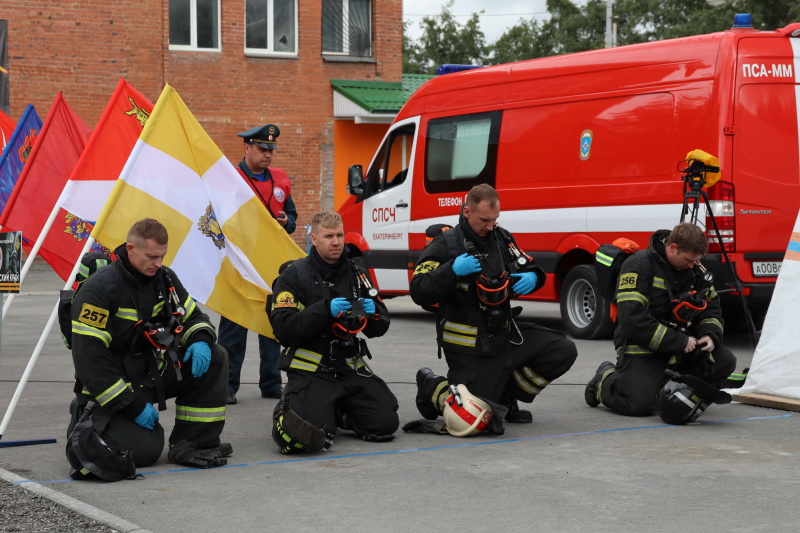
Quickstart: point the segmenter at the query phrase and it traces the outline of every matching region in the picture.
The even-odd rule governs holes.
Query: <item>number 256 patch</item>
[[[84,303],[81,308],[79,317],[79,321],[88,325],[99,328],[105,329],[109,313],[107,310],[87,303]]]
[[[638,277],[638,273],[627,273],[620,276],[619,281],[619,289],[632,289],[636,287]]]

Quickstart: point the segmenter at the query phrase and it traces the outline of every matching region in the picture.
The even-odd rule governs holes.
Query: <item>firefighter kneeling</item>
[[[283,267],[273,286],[275,297],[269,302],[270,318],[276,337],[286,348],[281,355],[280,366],[287,374],[287,386],[273,413],[272,435],[282,454],[327,450],[332,444],[337,428],[352,431],[364,441],[381,442],[392,440],[399,425],[397,400],[384,381],[372,372],[364,359],[371,357],[365,340],[358,336],[374,337],[384,335],[389,327],[389,313],[369,279],[369,273],[347,257],[341,217],[337,213],[323,212],[314,216],[311,225],[311,254]]]

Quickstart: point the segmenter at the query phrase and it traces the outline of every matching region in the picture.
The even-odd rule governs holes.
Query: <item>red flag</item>
[[[101,211],[134,146],[154,105],[125,80],[121,78],[80,159],[70,175],[67,185],[58,202],[59,206],[86,221],[96,222]]]
[[[0,151],[5,148],[5,147],[16,127],[16,122],[7,115],[2,111],[0,109]]]
[[[91,134],[92,130],[73,112],[59,92],[56,96],[27,161],[24,166],[0,219],[0,225],[6,230],[23,232],[23,244],[30,248],[42,230],[59,197]],[[82,242],[59,228],[59,222],[69,215],[61,209],[38,254],[48,262],[57,274],[66,281],[83,246]]]

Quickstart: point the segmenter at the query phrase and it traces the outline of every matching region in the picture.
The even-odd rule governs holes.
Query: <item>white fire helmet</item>
[[[463,437],[472,435],[484,430],[492,419],[493,411],[488,403],[471,394],[465,385],[459,384],[456,389],[460,398],[460,405],[457,396],[450,394],[445,401],[443,416],[447,431],[455,437]]]

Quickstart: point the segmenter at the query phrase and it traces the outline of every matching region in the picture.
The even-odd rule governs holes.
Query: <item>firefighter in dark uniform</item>
[[[722,345],[723,327],[719,298],[714,289],[711,277],[698,260],[707,252],[707,238],[702,229],[691,223],[681,223],[672,230],[659,230],[652,235],[647,251],[639,252],[626,259],[620,272],[616,294],[618,322],[614,335],[617,363],[603,362],[585,389],[585,401],[593,407],[603,404],[622,415],[645,416],[655,412],[657,392],[670,380],[664,370],[669,369],[697,377],[717,388],[735,369],[736,359],[732,352]]]
[[[220,442],[226,413],[227,355],[217,343],[215,331],[207,316],[189,295],[174,272],[161,263],[167,252],[167,229],[155,219],[144,219],[135,223],[129,231],[126,243],[115,250],[118,259],[91,275],[75,293],[72,309],[72,352],[76,377],[76,399],[70,409],[73,427],[90,400],[98,405],[92,417],[95,431],[112,446],[132,451],[136,466],[148,466],[158,460],[164,448],[164,432],[159,422],[159,411],[166,409],[165,398],[176,398],[175,424],[169,439],[169,460],[176,463],[203,468],[225,464],[224,457],[232,453],[230,444]]]
[[[267,209],[289,235],[295,231],[298,214],[291,195],[291,183],[285,170],[271,166],[274,151],[278,148],[277,142],[281,131],[275,124],[268,124],[237,134],[243,139],[245,155],[237,167],[238,172]],[[242,366],[245,358],[248,329],[221,316],[218,330],[219,342],[227,351],[229,359],[229,378],[227,404],[238,404],[236,394],[240,386]],[[278,365],[281,347],[279,343],[271,338],[259,334],[258,339],[260,360],[259,369],[259,386],[262,398],[280,398],[282,391],[281,375]]]
[[[417,408],[426,419],[435,420],[442,412],[449,385],[464,384],[474,396],[508,407],[505,421],[524,423],[532,422],[531,412],[518,409],[517,400],[531,403],[548,384],[568,371],[577,357],[576,346],[561,333],[529,323],[516,322],[511,304],[512,294],[525,295],[539,289],[545,282],[544,272],[517,247],[514,236],[495,224],[501,211],[497,190],[486,184],[474,186],[468,194],[457,226],[436,237],[424,250],[415,268],[410,288],[412,298],[418,305],[429,306],[438,303],[437,342],[444,353],[448,368],[447,378],[435,375],[428,367],[417,371]]]
[[[281,369],[288,373],[284,394],[273,414],[273,438],[282,453],[317,451],[330,447],[337,429],[350,430],[365,441],[391,441],[399,425],[397,400],[384,381],[372,372],[364,359],[370,357],[365,340],[356,336],[359,332],[370,338],[384,335],[389,328],[390,316],[372,284],[367,271],[359,267],[347,257],[342,220],[338,213],[324,212],[314,216],[311,225],[311,254],[286,266],[273,285],[270,318],[276,336],[286,348],[281,355]]]

